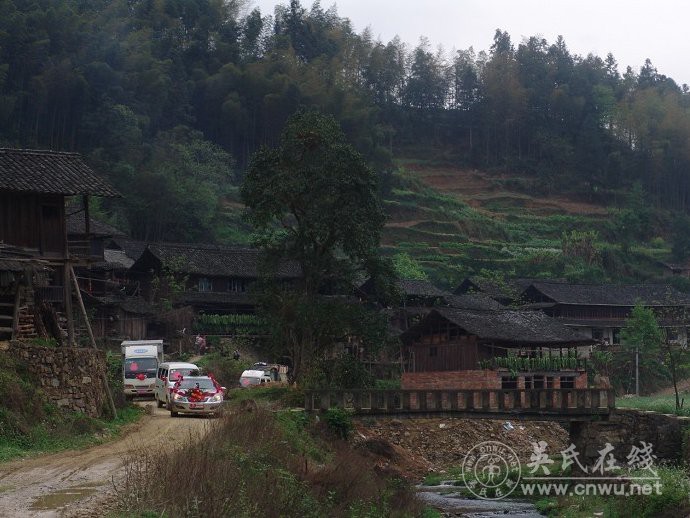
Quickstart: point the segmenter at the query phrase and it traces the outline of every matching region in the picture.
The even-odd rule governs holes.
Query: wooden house
[[[445,305],[445,299],[451,294],[438,288],[426,280],[401,279],[395,280],[395,287],[399,297],[397,303],[391,307],[387,307],[383,301],[377,299],[373,282],[371,278],[358,287],[360,298],[375,302],[381,305],[388,317],[391,329],[400,332],[406,330],[429,312],[430,308],[437,306]]]
[[[585,335],[605,344],[614,345],[620,344],[620,332],[636,303],[640,302],[646,307],[653,309],[659,323],[665,330],[669,340],[684,345],[688,344],[688,327],[690,323],[690,296],[680,292],[668,285],[643,284],[637,285],[606,285],[566,284],[540,281],[532,283],[523,293],[521,297],[527,304],[526,308],[540,310],[567,326],[576,329]]]
[[[81,197],[86,220],[88,222],[89,196],[118,196],[117,192],[89,168],[78,154],[47,151],[0,149],[0,259],[4,259],[5,286],[0,289],[0,304],[5,308],[12,306],[12,318],[3,318],[0,324],[0,340],[19,336],[20,320],[31,321],[35,315],[33,309],[42,304],[58,304],[67,315],[71,315],[70,274],[72,264],[91,257],[90,248],[71,248],[67,233],[65,202],[68,197]],[[87,222],[82,237],[87,241],[92,234]],[[68,342],[73,343],[73,333],[70,328]],[[17,271],[16,264],[24,266],[21,274]],[[15,281],[7,282],[13,276]]]
[[[169,298],[174,305],[183,306],[192,306],[195,310],[219,314],[245,314],[254,312],[256,303],[252,290],[253,285],[260,278],[259,251],[255,249],[209,245],[157,243],[148,245],[129,270],[129,277],[139,284],[142,295],[149,301],[162,297]],[[272,274],[274,278],[287,282],[299,278],[300,272],[296,263],[284,263]],[[178,289],[171,293],[165,281],[165,277],[173,277]]]
[[[522,278],[507,279],[503,281],[499,281],[478,277],[466,277],[453,292],[454,295],[479,294],[488,297],[496,301],[505,306],[512,306],[516,307],[522,304],[521,295],[533,282],[538,282],[540,279]],[[562,279],[553,279],[548,282],[559,283],[565,283],[566,281]]]
[[[577,347],[592,345],[593,341],[539,312],[504,310],[480,310],[449,308],[434,308],[419,322],[401,335],[405,371],[402,376],[402,389],[485,389],[538,388],[586,388],[587,380],[583,359],[577,357]]]

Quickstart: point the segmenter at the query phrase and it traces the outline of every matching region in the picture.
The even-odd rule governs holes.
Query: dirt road
[[[146,415],[116,440],[80,451],[68,451],[26,460],[20,460],[0,465],[0,517],[74,517],[99,516],[103,507],[103,502],[112,497],[112,487],[123,474],[122,462],[125,455],[138,449],[167,448],[192,435],[206,433],[213,420],[198,416],[171,418],[169,412],[163,409],[156,409],[154,402],[139,402],[143,405],[152,405],[155,415]]]

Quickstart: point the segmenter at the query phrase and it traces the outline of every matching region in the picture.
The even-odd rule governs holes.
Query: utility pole
[[[635,359],[635,392],[636,396],[640,396],[639,389],[639,345],[636,346]]]

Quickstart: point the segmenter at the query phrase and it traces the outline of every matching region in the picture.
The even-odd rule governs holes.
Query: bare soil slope
[[[492,203],[524,207],[543,214],[574,214],[579,215],[602,216],[607,214],[607,208],[600,205],[556,195],[545,197],[535,194],[529,194],[510,187],[510,181],[517,182],[521,179],[499,174],[469,169],[446,167],[436,167],[411,163],[405,166],[407,170],[412,172],[427,185],[443,193],[452,194],[475,208],[490,208]]]
[[[357,422],[357,432],[361,440],[381,439],[393,444],[396,452],[405,452],[406,457],[391,455],[391,464],[396,464],[401,471],[412,469],[411,478],[420,478],[426,474],[424,470],[442,472],[452,467],[461,466],[467,452],[476,445],[484,441],[499,441],[511,447],[523,462],[528,462],[533,451],[532,443],[544,441],[548,444],[548,454],[555,454],[567,448],[569,444],[568,432],[556,422],[506,421],[475,419],[436,418],[432,419],[380,419],[374,420],[363,418]]]

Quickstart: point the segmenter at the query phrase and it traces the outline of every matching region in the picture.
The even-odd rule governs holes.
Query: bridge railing
[[[612,389],[587,389],[516,389],[412,390],[314,390],[305,392],[305,410],[310,411],[324,411],[335,407],[349,409],[359,414],[449,413],[506,414],[551,415],[579,415],[608,414],[615,406],[615,397]]]

